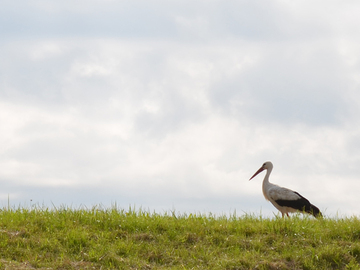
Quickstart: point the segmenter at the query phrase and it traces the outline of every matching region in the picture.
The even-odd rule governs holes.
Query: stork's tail
[[[315,206],[311,204],[310,205],[310,209],[307,211],[306,212],[314,216],[314,217],[319,218],[323,217],[322,213],[320,212],[319,208],[318,208]]]

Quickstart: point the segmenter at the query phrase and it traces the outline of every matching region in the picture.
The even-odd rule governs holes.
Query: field
[[[161,214],[131,209],[126,210],[117,208],[103,209],[96,207],[89,209],[74,209],[64,208],[52,210],[41,208],[20,208],[14,209],[3,208],[0,212],[0,269],[226,269],[230,270],[241,269],[360,269],[360,220],[356,217],[328,219],[316,219],[306,216],[297,215],[284,219],[275,217],[271,219],[249,215],[216,217],[211,215],[178,214],[170,212]]]

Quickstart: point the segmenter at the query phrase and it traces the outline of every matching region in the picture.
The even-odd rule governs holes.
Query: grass
[[[0,269],[226,269],[230,270],[241,269],[360,269],[360,221],[357,217],[316,220],[310,217],[294,216],[285,219],[279,218],[268,219],[250,215],[223,217],[208,215],[179,214],[169,213],[160,214],[141,211],[119,209],[115,207],[110,209],[73,209],[65,208],[53,210],[40,208],[36,209],[17,208],[19,209],[0,209]]]

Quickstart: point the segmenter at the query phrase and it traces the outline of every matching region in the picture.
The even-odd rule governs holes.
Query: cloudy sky
[[[360,27],[360,3],[356,1],[279,1],[177,1],[53,0],[1,0],[0,20],[0,207],[32,205],[82,207],[116,205],[127,210],[130,205],[159,213],[173,210],[183,213],[252,213],[272,216],[277,210],[262,197],[261,184],[264,173],[249,182],[248,180],[264,161],[271,160],[275,166],[270,181],[298,191],[329,216],[344,215],[360,215]]]

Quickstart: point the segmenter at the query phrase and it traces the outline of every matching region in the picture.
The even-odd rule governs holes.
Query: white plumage
[[[264,163],[260,169],[250,178],[250,180],[258,174],[264,170],[267,170],[266,174],[263,181],[262,188],[265,199],[269,200],[282,214],[283,218],[285,214],[289,217],[288,213],[297,211],[304,212],[314,215],[316,217],[322,216],[321,212],[317,207],[313,205],[304,197],[297,192],[274,184],[269,182],[269,177],[271,172],[273,168],[273,164],[269,161]]]

